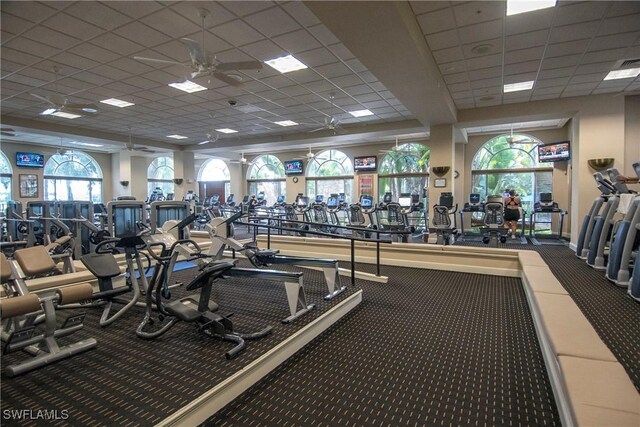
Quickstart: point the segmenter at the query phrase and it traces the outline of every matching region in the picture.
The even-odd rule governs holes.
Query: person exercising
[[[504,224],[505,228],[510,229],[512,239],[516,239],[516,233],[518,220],[520,219],[520,212],[521,200],[519,196],[517,196],[515,190],[511,189],[508,193],[504,198]]]

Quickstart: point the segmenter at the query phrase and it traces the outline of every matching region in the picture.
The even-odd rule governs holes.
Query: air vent
[[[631,68],[635,67],[640,66],[640,58],[636,58],[634,59],[625,59],[617,61],[612,68],[612,70],[622,69],[627,68]]]

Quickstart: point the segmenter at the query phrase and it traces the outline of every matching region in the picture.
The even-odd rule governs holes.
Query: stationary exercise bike
[[[271,333],[272,328],[269,326],[256,333],[248,334],[241,334],[234,331],[233,324],[229,318],[231,314],[224,316],[217,313],[219,305],[210,299],[213,284],[216,280],[223,277],[224,273],[235,267],[235,261],[213,262],[203,263],[198,274],[186,287],[186,291],[193,291],[200,290],[199,294],[190,295],[168,303],[163,303],[162,292],[165,283],[169,281],[172,270],[179,253],[176,249],[178,245],[192,244],[196,250],[190,254],[191,259],[204,258],[209,256],[203,254],[197,243],[189,239],[181,239],[173,243],[169,249],[164,242],[149,243],[147,247],[149,254],[157,261],[146,296],[146,311],[144,319],[137,329],[136,334],[143,339],[154,339],[164,334],[179,321],[194,323],[200,332],[209,337],[231,342],[237,345],[224,354],[228,360],[237,356],[245,348],[245,340],[261,338]],[[168,321],[156,331],[149,331],[148,326],[154,325],[153,310],[154,304],[159,314],[158,319],[160,323]],[[155,254],[154,247],[160,247],[160,254]]]

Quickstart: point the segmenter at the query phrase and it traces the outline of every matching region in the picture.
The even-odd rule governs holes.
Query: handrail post
[[[355,240],[351,238],[351,282],[352,286],[355,286]]]
[[[380,276],[380,243],[379,239],[377,239],[376,244],[376,274],[379,278]]]
[[[271,226],[269,226],[267,230],[267,249],[270,249],[271,235]]]

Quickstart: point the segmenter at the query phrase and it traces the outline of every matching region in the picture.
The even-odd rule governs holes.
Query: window
[[[531,213],[533,206],[540,192],[552,192],[552,168],[539,165],[536,150],[537,145],[542,142],[528,135],[514,135],[514,140],[521,140],[532,141],[525,143],[509,143],[507,139],[508,135],[499,135],[486,142],[475,155],[472,162],[472,193],[480,193],[481,197],[485,198],[489,195],[502,195],[508,189],[514,189],[520,196],[525,212]]]
[[[156,188],[161,188],[165,196],[169,193],[174,193],[174,185],[173,181],[174,177],[174,165],[172,157],[158,157],[149,165],[147,173],[148,185],[148,195],[151,195]]]
[[[90,201],[97,203],[102,201],[102,180],[103,176],[99,165],[91,156],[79,151],[67,151],[63,154],[55,154],[51,156],[44,166],[44,188],[45,200],[57,200],[64,201],[73,200]]]
[[[0,208],[4,211],[7,201],[11,200],[12,194],[12,168],[10,163],[8,159],[4,154],[0,152]]]
[[[352,161],[343,152],[331,149],[323,151],[312,158],[309,162],[307,168],[307,178],[306,182],[307,190],[307,196],[313,201],[316,195],[324,195],[326,199],[331,193],[345,193],[347,203],[352,202],[353,194],[353,177],[354,171]]]
[[[415,143],[408,143],[398,146],[398,149],[390,152],[385,155],[380,163],[378,193],[379,200],[382,200],[385,193],[390,192],[396,201],[401,193],[409,193],[422,195],[423,190],[428,186],[428,171],[430,155],[430,151],[428,147],[424,145]],[[425,206],[428,206],[428,200],[425,200]]]
[[[286,195],[286,190],[285,171],[282,163],[277,157],[270,155],[262,155],[255,158],[252,163],[247,172],[248,187],[249,193],[257,195],[260,191],[264,191],[268,205],[275,203],[279,195]]]
[[[225,193],[227,196],[231,193],[230,186],[230,172],[225,162],[220,159],[209,159],[202,164],[198,173],[198,182],[219,181],[225,181]]]

